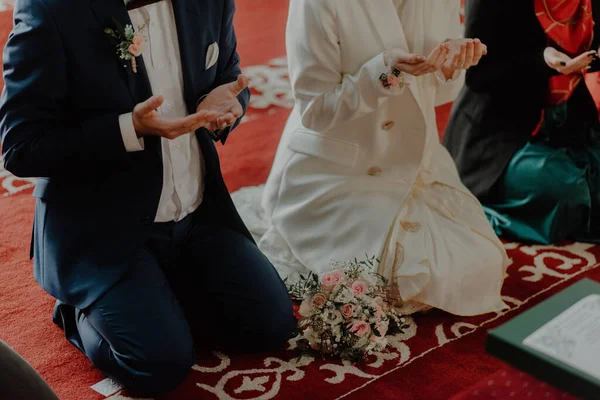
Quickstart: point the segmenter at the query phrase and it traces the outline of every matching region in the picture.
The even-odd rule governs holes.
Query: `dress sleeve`
[[[291,0],[287,32],[287,47],[290,78],[296,103],[300,110],[303,124],[306,128],[321,132],[325,132],[347,122],[360,117],[377,109],[388,96],[401,94],[405,87],[392,87],[386,88],[380,80],[381,75],[391,71],[385,64],[383,53],[377,55],[367,62],[355,73],[345,73],[342,66],[339,39],[336,20],[336,0]],[[405,76],[405,82],[410,78]]]

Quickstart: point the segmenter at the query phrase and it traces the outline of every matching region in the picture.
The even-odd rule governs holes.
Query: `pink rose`
[[[142,35],[140,33],[136,33],[133,38],[132,41],[133,44],[141,48],[143,41],[144,40]]]
[[[140,46],[133,44],[131,44],[128,49],[128,52],[135,57],[137,57],[141,55],[142,51]]]
[[[350,319],[353,317],[354,311],[354,306],[351,304],[346,304],[342,306],[340,311],[341,311],[342,316],[346,319]]]
[[[371,329],[369,325],[365,322],[363,321],[355,320],[350,323],[349,327],[349,331],[353,333],[358,337],[363,337],[371,333]]]
[[[351,287],[355,297],[360,298],[367,290],[367,284],[363,281],[355,281],[352,285]]]
[[[400,83],[398,79],[395,75],[391,74],[389,76],[388,74],[387,82],[390,86],[396,88],[400,86]]]
[[[327,302],[327,299],[324,294],[318,293],[312,297],[311,304],[311,306],[315,309],[322,309],[326,302]]]
[[[321,282],[324,288],[329,289],[329,290],[339,283],[341,282],[344,277],[344,272],[340,270],[337,270],[329,272],[322,277]]]

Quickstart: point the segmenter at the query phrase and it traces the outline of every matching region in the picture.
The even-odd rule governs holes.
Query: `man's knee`
[[[258,313],[262,316],[258,318],[260,325],[255,333],[260,344],[262,344],[262,350],[268,350],[280,348],[292,337],[297,327],[297,321],[293,312],[293,306],[290,298],[287,296]]]
[[[295,317],[291,308],[287,311],[283,311],[278,314],[274,316],[274,325],[276,328],[271,331],[272,342],[278,347],[282,345],[290,339],[291,339],[297,327],[297,321]]]
[[[146,371],[139,375],[133,376],[133,380],[129,385],[125,382],[125,386],[136,392],[147,395],[158,395],[172,391],[181,385],[189,374],[191,369],[195,362],[192,349],[189,349],[189,354],[178,354],[164,355],[156,359],[150,359],[143,361],[147,365],[142,365],[141,370]]]
[[[195,362],[193,342],[185,340],[173,340],[168,342],[137,351],[133,354],[126,354],[113,352],[107,357],[112,358],[111,362],[107,360],[106,353],[101,350],[88,354],[93,364],[104,372],[118,381],[134,393],[149,396],[159,395],[176,389],[186,378]]]

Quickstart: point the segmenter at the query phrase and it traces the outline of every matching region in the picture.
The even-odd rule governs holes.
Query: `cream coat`
[[[260,242],[260,246],[285,276],[285,268],[300,270],[306,268],[319,273],[328,270],[331,260],[347,260],[367,254],[379,256],[384,252],[391,227],[407,200],[416,181],[429,185],[436,182],[460,192],[466,209],[460,211],[460,224],[487,237],[493,245],[494,282],[489,287],[498,296],[507,256],[484,216],[479,203],[461,183],[451,157],[439,143],[435,107],[453,100],[462,84],[462,74],[449,83],[435,73],[419,78],[405,76],[405,88],[385,89],[379,80],[380,75],[389,71],[384,62],[383,52],[396,48],[426,55],[441,41],[460,36],[459,0],[403,0],[401,19],[392,0],[291,0],[287,32],[287,46],[290,75],[296,104],[283,134],[263,197],[263,207],[273,224]],[[502,302],[495,300],[492,309]]]

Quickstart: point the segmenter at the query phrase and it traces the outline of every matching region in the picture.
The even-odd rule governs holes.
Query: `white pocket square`
[[[206,62],[205,69],[207,70],[216,64],[218,60],[219,54],[219,48],[218,44],[214,41],[208,48],[206,56]]]

